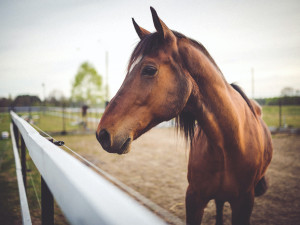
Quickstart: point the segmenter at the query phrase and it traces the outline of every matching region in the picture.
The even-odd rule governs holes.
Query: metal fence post
[[[62,135],[66,135],[67,134],[66,127],[66,123],[65,119],[66,121],[65,108],[65,104],[63,101],[62,110],[62,124],[63,126],[62,127],[63,129],[61,133]]]
[[[53,196],[47,185],[42,176],[41,177],[41,198],[42,216],[42,225],[53,225],[54,223],[54,201]]]
[[[281,128],[282,124],[282,119],[281,121],[282,115],[282,106],[281,99],[279,99],[279,128]]]
[[[26,159],[26,148],[24,140],[22,136],[23,135],[19,135],[21,136],[21,163],[22,171],[23,181],[25,189],[26,191],[27,189],[27,176]]]

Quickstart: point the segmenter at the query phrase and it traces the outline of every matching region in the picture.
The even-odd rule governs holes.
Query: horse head
[[[192,92],[192,80],[182,64],[180,57],[177,38],[174,33],[165,24],[158,16],[155,10],[151,8],[153,20],[156,32],[151,33],[141,27],[132,19],[136,31],[140,39],[132,54],[129,62],[127,74],[120,89],[108,105],[102,117],[97,129],[96,135],[98,140],[104,149],[109,152],[121,154],[129,152],[130,148],[131,142],[153,127],[163,121],[167,121],[177,116],[183,110]]]

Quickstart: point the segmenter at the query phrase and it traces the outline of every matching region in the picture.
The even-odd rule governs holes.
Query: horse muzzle
[[[112,137],[112,136],[106,129],[102,129],[98,134],[96,131],[96,137],[103,149],[110,153],[124,154],[129,153],[132,140],[132,138],[130,137],[122,136],[116,137]]]

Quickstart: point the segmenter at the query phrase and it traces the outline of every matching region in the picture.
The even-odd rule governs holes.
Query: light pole
[[[46,100],[45,91],[45,83],[42,83],[43,91],[43,114],[45,115]]]
[[[254,68],[251,68],[251,74],[252,78],[251,76],[252,80],[252,99],[254,99]]]

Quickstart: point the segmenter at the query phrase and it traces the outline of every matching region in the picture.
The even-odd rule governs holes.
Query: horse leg
[[[199,198],[199,196],[189,188],[188,189],[186,195],[186,224],[189,225],[200,225],[201,223],[204,212],[204,208],[205,208],[208,202],[208,200],[206,200]]]
[[[216,200],[215,198],[216,210],[216,225],[223,225],[223,207],[225,202],[220,200]]]
[[[232,210],[232,225],[250,225],[250,218],[252,211],[254,203],[254,190],[248,193],[247,193],[232,201],[230,201],[231,208]]]

